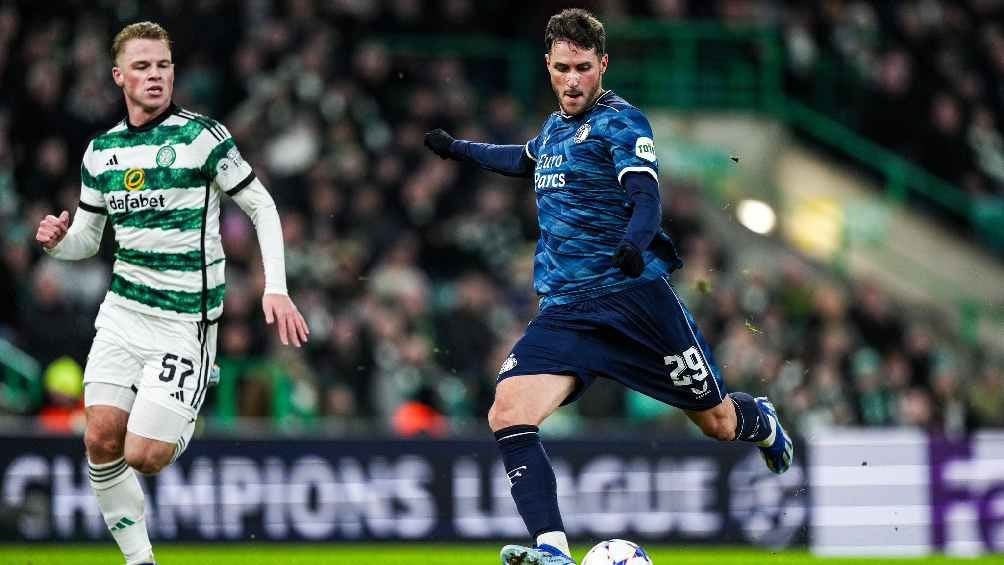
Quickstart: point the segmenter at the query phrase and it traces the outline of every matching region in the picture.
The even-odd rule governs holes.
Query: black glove
[[[455,140],[452,136],[441,128],[436,129],[425,133],[424,138],[424,145],[443,159],[453,158],[454,156],[450,149],[452,144]]]
[[[645,265],[644,260],[640,251],[635,245],[628,241],[622,241],[619,245],[613,256],[613,263],[626,275],[632,278],[636,278],[640,276],[644,270]]]

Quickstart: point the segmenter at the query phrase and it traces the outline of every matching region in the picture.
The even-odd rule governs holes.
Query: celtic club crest
[[[160,148],[156,156],[156,162],[159,167],[168,167],[174,163],[176,158],[176,153],[172,146],[167,145]]]

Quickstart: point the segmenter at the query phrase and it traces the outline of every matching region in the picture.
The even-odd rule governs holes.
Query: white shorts
[[[200,322],[178,320],[147,315],[114,304],[104,303],[100,308],[95,324],[97,332],[84,370],[85,406],[100,405],[116,406],[130,413],[128,430],[144,437],[175,443],[183,436],[187,442],[206,395],[210,373],[215,360],[217,325]]]

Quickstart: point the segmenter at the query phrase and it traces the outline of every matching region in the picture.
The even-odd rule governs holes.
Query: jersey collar
[[[577,115],[570,115],[565,113],[561,110],[560,105],[557,114],[564,119],[572,119],[582,117],[584,117],[592,111],[601,100],[613,94],[613,90],[606,90],[596,98],[590,107],[586,109],[581,113]]]
[[[152,120],[140,126],[135,126],[130,123],[128,116],[126,117],[125,122],[129,131],[134,132],[142,132],[147,131],[161,124],[169,117],[179,109],[173,102]]]

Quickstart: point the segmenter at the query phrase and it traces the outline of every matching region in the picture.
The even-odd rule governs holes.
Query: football
[[[642,547],[630,541],[619,539],[612,539],[599,543],[589,550],[580,565],[651,565],[653,562]]]

